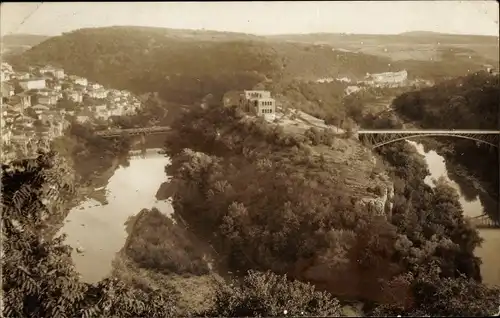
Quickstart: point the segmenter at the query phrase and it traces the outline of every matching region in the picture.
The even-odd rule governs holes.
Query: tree
[[[71,260],[71,248],[64,244],[64,236],[53,238],[55,227],[62,222],[61,216],[64,216],[66,202],[70,199],[74,189],[72,175],[63,161],[53,153],[40,153],[39,158],[16,161],[9,165],[2,165],[2,247],[2,260],[3,315],[7,317],[127,317],[164,317],[175,316],[175,295],[166,295],[159,291],[154,292],[140,291],[113,279],[105,280],[94,286],[79,281],[79,277]]]
[[[216,291],[214,307],[206,313],[210,316],[241,317],[245,316],[260,317],[273,317],[289,315],[292,316],[341,316],[341,308],[339,302],[328,293],[315,290],[315,286],[297,281],[289,281],[286,276],[282,276],[267,272],[249,271],[241,284],[236,281],[228,285],[220,282]]]
[[[66,96],[62,97],[64,98],[59,99],[56,105],[57,108],[66,110],[67,111],[75,111],[77,107],[77,103],[75,102],[71,99]]]
[[[476,281],[464,276],[456,278],[443,277],[439,266],[435,261],[422,267],[418,274],[410,278],[410,283],[413,300],[409,307],[405,307],[390,305],[380,305],[369,311],[370,316],[393,316],[402,314],[412,316],[480,317],[491,316],[496,312],[500,302],[500,290],[497,288],[490,288]]]
[[[78,314],[74,305],[82,300],[81,296],[87,287],[78,281],[78,277],[71,264],[69,247],[62,245],[63,238],[50,239],[50,223],[57,219],[57,206],[63,203],[62,197],[71,192],[72,186],[69,173],[59,174],[67,168],[62,165],[54,166],[57,161],[62,164],[53,154],[42,154],[35,160],[25,160],[2,166],[2,176],[3,192],[2,201],[3,213],[2,222],[3,248],[2,267],[3,271],[4,313],[7,317],[26,316],[33,317],[60,316],[70,316]]]

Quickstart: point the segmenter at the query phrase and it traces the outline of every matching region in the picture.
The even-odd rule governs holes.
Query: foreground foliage
[[[139,316],[156,317],[172,316],[175,306],[172,295],[134,290],[112,279],[106,279],[94,286],[81,282],[71,259],[71,248],[64,244],[64,236],[52,238],[48,230],[58,213],[65,213],[57,208],[64,207],[64,203],[71,194],[72,182],[64,177],[72,175],[64,170],[65,163],[53,153],[41,154],[37,159],[21,160],[2,166],[2,260],[3,314],[7,317],[74,317],[78,316],[91,317],[135,317]]]
[[[263,123],[246,120],[236,109],[213,107],[188,113],[172,127],[179,136],[168,140],[167,151],[172,158],[172,163],[167,169],[174,178],[177,188],[174,203],[175,209],[199,235],[210,241],[218,252],[225,257],[230,268],[270,270],[301,279],[306,277],[335,294],[382,304],[378,309],[379,314],[385,308],[395,308],[400,312],[418,312],[430,314],[490,314],[496,305],[494,301],[499,294],[498,290],[489,289],[480,283],[479,261],[472,253],[481,241],[476,230],[465,220],[456,192],[444,182],[439,182],[435,188],[428,187],[423,180],[429,173],[424,161],[411,146],[403,142],[390,145],[381,149],[380,153],[386,160],[394,180],[395,194],[392,214],[385,217],[378,217],[369,210],[361,208],[344,196],[339,198],[344,186],[331,178],[337,166],[324,158],[313,156],[304,144],[304,139],[288,135]],[[424,296],[423,290],[447,290],[446,297],[470,303],[470,307],[444,303],[444,298]],[[474,290],[476,294],[467,294],[467,290]]]
[[[210,316],[239,317],[273,317],[286,315],[295,316],[331,316],[336,317],[341,316],[341,308],[339,302],[328,294],[324,292],[316,291],[314,286],[296,281],[288,281],[286,276],[279,276],[269,272],[265,272],[249,271],[241,284],[235,280],[231,285],[220,284],[216,294],[215,306],[206,314]]]
[[[183,314],[177,310],[177,292],[164,284],[161,289],[152,289],[145,285],[134,286],[114,277],[107,278],[94,285],[81,282],[72,262],[71,255],[72,249],[64,243],[64,235],[53,238],[51,231],[51,224],[60,222],[57,216],[64,213],[65,202],[73,195],[73,181],[66,162],[54,153],[41,153],[37,159],[21,160],[2,166],[2,259],[3,315],[7,317],[173,317]],[[247,296],[241,296],[234,313],[257,312],[268,315],[279,315],[277,308],[285,305],[282,300],[289,300],[295,311],[314,312],[333,312],[338,307],[338,303],[326,294],[317,292],[310,286],[294,282],[288,282],[285,277],[279,277],[271,274],[252,272],[248,277],[244,286],[240,288]],[[160,261],[160,265],[174,255],[171,249],[157,254],[138,256],[148,266],[147,259]],[[233,303],[234,294],[226,294],[227,288],[239,288],[235,286],[231,287],[221,284],[218,288],[217,303]],[[296,291],[301,293],[281,294],[268,293],[257,299],[249,299],[263,288],[278,288],[281,292]],[[226,311],[218,307],[208,310],[214,315],[225,315]],[[150,247],[154,241],[154,237],[149,236],[150,241],[140,243]],[[158,211],[151,211],[157,222],[161,219]],[[133,251],[134,245],[141,241],[131,241]]]

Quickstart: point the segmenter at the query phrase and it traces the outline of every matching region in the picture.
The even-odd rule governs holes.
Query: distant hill
[[[1,39],[3,45],[16,46],[33,46],[38,44],[50,38],[50,36],[43,35],[23,34],[10,34],[8,35],[2,36]]]
[[[376,35],[311,34],[305,35],[287,35],[266,37],[239,33],[208,31],[178,30],[161,28],[120,26],[112,27],[82,29],[47,39],[24,53],[9,60],[17,67],[38,64],[52,64],[61,65],[70,73],[83,76],[106,85],[131,91],[140,94],[147,92],[158,92],[163,99],[180,104],[191,104],[199,101],[209,93],[219,101],[225,92],[251,88],[262,82],[279,83],[290,80],[314,81],[320,78],[346,76],[354,80],[363,78],[366,74],[407,69],[411,77],[437,79],[464,75],[469,71],[484,69],[485,62],[492,62],[464,44],[454,49],[443,45],[434,40],[397,35],[380,36]],[[439,58],[428,60],[413,56],[426,48]],[[482,42],[486,50],[490,50],[493,42],[488,38]],[[393,56],[407,51],[411,52],[410,56]]]
[[[320,47],[295,43],[287,43],[247,34],[209,31],[174,30],[170,29],[139,27],[109,27],[101,28],[82,29],[51,38],[36,46],[10,61],[19,67],[23,65],[52,63],[63,66],[69,73],[85,76],[100,83],[141,93],[154,91],[159,92],[162,97],[173,102],[188,104],[199,100],[209,93],[218,98],[228,91],[248,88],[267,80],[279,81],[284,79],[295,78],[314,80],[321,77],[330,76],[349,75],[354,78],[361,78],[368,72],[380,72],[388,70],[389,59],[370,55],[336,51],[328,47]]]
[[[343,49],[388,57],[394,60],[413,60],[434,61],[443,59],[442,52],[451,50],[455,50],[462,53],[470,53],[478,63],[493,64],[498,66],[499,56],[499,37],[489,36],[448,34],[420,31],[414,31],[395,35],[378,35],[319,33],[314,34],[284,35],[271,36],[267,38],[275,40],[307,43],[326,44]]]
[[[17,54],[21,53],[34,46],[41,43],[51,37],[49,36],[42,35],[22,34],[12,34],[6,35],[1,37],[2,50],[2,54]]]

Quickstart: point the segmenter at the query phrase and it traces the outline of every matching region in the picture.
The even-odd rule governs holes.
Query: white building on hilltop
[[[257,90],[245,90],[240,96],[240,106],[244,111],[252,113],[257,116],[261,116],[267,119],[274,119],[276,112],[276,104],[275,99],[271,98],[271,94],[269,91]]]
[[[399,86],[405,83],[408,78],[408,74],[406,70],[398,72],[389,72],[373,74],[368,74],[365,78],[365,83],[368,84],[378,86]]]

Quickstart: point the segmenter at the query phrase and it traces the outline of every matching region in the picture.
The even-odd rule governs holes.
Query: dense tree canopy
[[[2,261],[3,315],[8,317],[175,317],[183,314],[177,309],[177,293],[166,284],[160,289],[151,289],[146,286],[136,286],[114,277],[109,277],[93,285],[81,282],[71,260],[71,248],[64,244],[64,236],[54,237],[50,226],[62,221],[57,216],[65,213],[66,203],[73,193],[73,179],[64,160],[53,153],[41,153],[38,158],[16,161],[2,167]],[[219,284],[217,288],[216,307],[205,309],[214,316],[225,315],[228,311],[237,314],[253,312],[257,314],[280,316],[280,308],[289,308],[290,312],[333,313],[338,311],[339,303],[326,293],[315,292],[313,287],[297,282],[289,282],[286,278],[267,273],[251,272],[242,286]],[[166,250],[164,254],[150,254],[139,259],[155,259],[161,263],[172,257]],[[150,211],[149,222],[157,222],[162,219],[158,211]],[[132,237],[128,249],[134,251],[138,241]],[[153,239],[145,242],[146,248],[155,244]],[[220,304],[235,304],[231,307],[220,307]],[[227,293],[228,289],[233,289],[239,294]],[[266,289],[267,294],[259,294]],[[143,264],[150,267],[150,262]]]
[[[67,130],[65,135],[56,139],[53,143],[52,148],[62,156],[68,159],[74,171],[79,179],[79,184],[86,184],[91,182],[93,177],[110,169],[110,167],[116,166],[115,161],[123,164],[127,164],[126,156],[131,146],[131,141],[129,137],[123,136],[112,139],[105,139],[95,135],[94,129],[87,124],[81,124],[73,122]]]
[[[118,281],[107,279],[95,286],[80,282],[78,274],[75,270],[71,260],[71,248],[64,244],[64,236],[52,238],[51,226],[58,222],[58,214],[65,213],[64,208],[73,188],[73,181],[64,161],[52,153],[40,154],[38,158],[18,161],[2,166],[2,268],[3,314],[7,317],[74,317],[78,316],[89,317],[103,316],[114,317],[135,317],[139,316],[158,317],[172,316],[172,309],[176,309],[171,295],[151,292],[147,293],[125,287]]]
[[[289,274],[294,278],[311,279],[333,293],[396,306],[400,312],[453,313],[461,311],[461,315],[476,313],[473,308],[460,307],[455,309],[451,303],[442,308],[437,303],[431,304],[418,293],[420,280],[431,272],[426,264],[435,263],[440,274],[427,282],[434,281],[436,286],[449,284],[456,279],[470,288],[479,288],[493,299],[499,292],[480,285],[479,261],[473,254],[473,250],[480,242],[477,232],[464,219],[458,197],[454,190],[441,181],[434,190],[422,181],[429,174],[425,162],[408,143],[400,142],[381,148],[380,153],[386,159],[395,180],[395,195],[392,215],[386,218],[375,217],[368,208],[362,209],[346,196],[337,197],[345,185],[337,183],[330,177],[335,166],[324,157],[314,156],[305,144],[307,138],[318,144],[329,144],[312,130],[303,137],[293,137],[268,125],[247,119],[237,109],[214,107],[187,113],[172,127],[179,137],[169,139],[166,150],[172,157],[172,164],[166,169],[173,175],[177,190],[174,200],[174,207],[198,234],[210,241],[221,255],[226,255],[229,266],[235,269],[260,269]],[[492,311],[492,301],[484,300],[483,314]],[[461,291],[454,289],[454,297],[462,297]],[[311,274],[321,268],[323,273],[318,276]],[[475,302],[483,304],[482,298],[473,298]],[[334,275],[345,280],[333,279]]]
[[[431,87],[403,94],[394,100],[393,104],[396,111],[402,115],[416,122],[423,128],[492,130],[499,129],[498,104],[500,97],[500,76],[483,71],[469,75],[455,78],[437,84]]]
[[[269,272],[265,272],[249,271],[247,276],[245,276],[242,283],[235,281],[229,285],[219,282],[214,307],[205,313],[209,316],[238,317],[273,317],[289,315],[292,316],[331,316],[335,317],[342,316],[341,309],[339,302],[326,292],[316,291],[314,286],[297,281],[288,281],[286,276],[279,276]]]
[[[158,92],[144,95],[145,107],[130,119],[114,118],[113,125],[126,128],[142,125],[171,124],[172,131],[165,148],[173,162],[167,167],[176,190],[173,202],[176,215],[185,220],[190,233],[156,210],[139,212],[123,252],[137,267],[163,275],[206,275],[212,271],[192,242],[191,234],[213,246],[225,268],[239,272],[231,284],[218,283],[212,306],[198,314],[217,316],[270,316],[291,315],[340,315],[340,304],[333,296],[370,303],[370,315],[408,315],[489,316],[498,306],[500,292],[481,284],[480,260],[472,253],[481,241],[476,230],[463,217],[457,193],[442,180],[432,189],[422,181],[429,173],[424,161],[408,143],[394,143],[377,150],[393,180],[394,195],[381,210],[360,202],[370,191],[378,198],[391,191],[391,186],[351,190],[347,170],[328,154],[337,137],[331,131],[307,130],[304,135],[293,135],[262,120],[252,120],[233,107],[225,108],[216,105],[225,92],[260,86],[280,95],[287,106],[302,109],[340,126],[348,117],[371,127],[402,127],[397,117],[366,114],[366,103],[394,94],[396,90],[370,89],[343,99],[345,85],[339,82],[317,83],[316,78],[349,72],[353,78],[362,78],[367,73],[387,70],[389,59],[350,52],[335,52],[329,47],[256,40],[253,36],[221,39],[188,40],[186,34],[150,28],[115,27],[80,30],[50,39],[13,61],[17,63],[51,63],[63,66],[69,73],[81,75],[106,85],[139,93]],[[4,315],[8,317],[168,317],[186,314],[179,309],[177,292],[166,284],[161,287],[137,286],[113,275],[94,285],[81,282],[71,260],[71,248],[64,244],[64,237],[55,237],[74,192],[75,174],[78,182],[92,184],[96,175],[111,173],[130,148],[130,139],[105,140],[94,135],[90,126],[73,123],[67,135],[57,140],[52,148],[71,161],[66,163],[53,153],[42,154],[35,160],[24,160],[2,166],[2,254]],[[426,128],[498,128],[498,77],[480,73],[437,84],[432,88],[403,94],[393,102],[396,112]],[[499,160],[493,153],[466,142],[457,142],[453,147],[455,161],[471,169],[496,192],[498,181],[489,164]],[[474,66],[470,61],[455,69],[453,63],[404,61],[393,63],[392,70],[408,67],[418,75],[442,78]],[[75,105],[63,100],[57,106],[71,110]],[[208,108],[192,107],[203,100]],[[174,122],[166,115],[174,113],[179,117]],[[478,167],[478,154],[486,161]],[[458,157],[464,151],[475,155]]]

